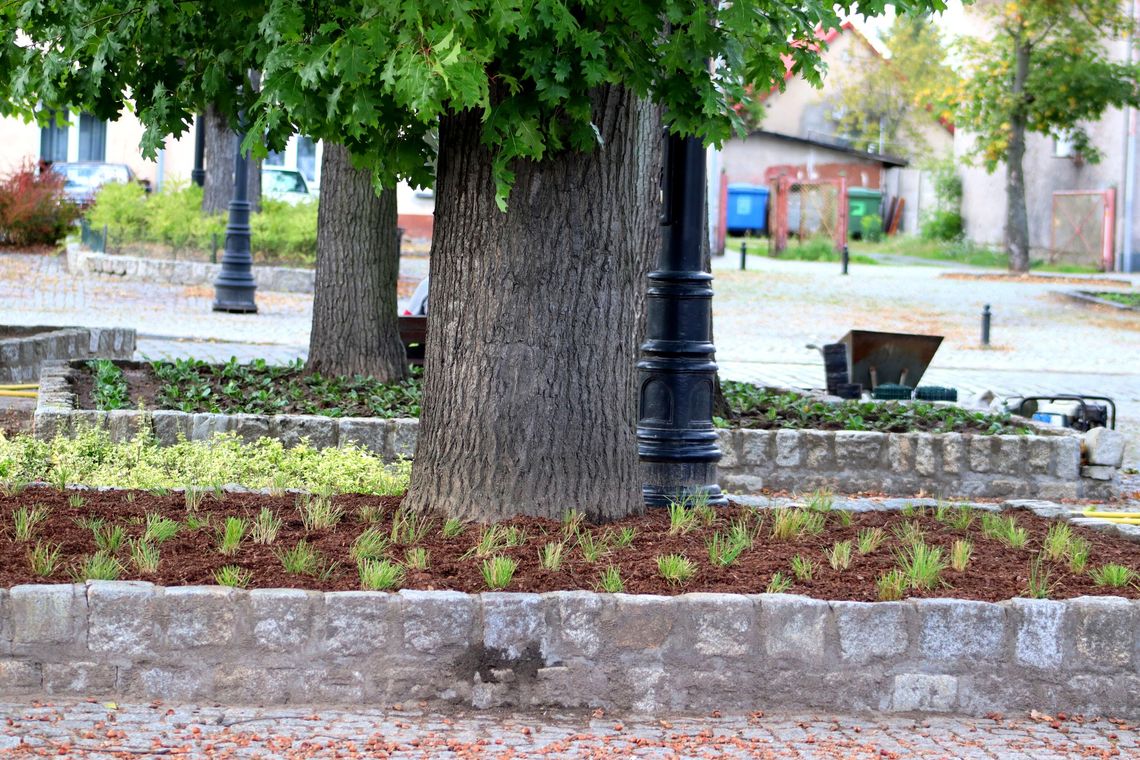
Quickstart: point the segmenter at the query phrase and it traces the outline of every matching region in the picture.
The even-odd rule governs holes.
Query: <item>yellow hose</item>
[[[1096,518],[1119,519],[1140,519],[1140,512],[1126,512],[1086,510],[1080,514],[1085,517]]]
[[[14,397],[33,398],[37,398],[38,394],[36,391],[30,390],[4,390],[0,389],[0,397]]]
[[[30,384],[0,384],[0,390],[33,390],[38,388],[38,384],[34,383]]]

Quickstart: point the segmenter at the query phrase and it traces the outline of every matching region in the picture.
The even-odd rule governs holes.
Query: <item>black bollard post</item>
[[[845,244],[842,249],[841,254],[842,275],[848,275],[849,257],[849,250],[848,245]]]
[[[639,396],[638,449],[642,467],[644,500],[648,507],[662,507],[688,496],[706,500],[708,504],[721,505],[728,503],[717,482],[717,465],[721,456],[711,410],[717,370],[711,332],[712,276],[703,270],[701,250],[705,189],[706,153],[699,139],[667,136],[663,177],[663,243],[656,271],[649,273],[647,335],[639,364]]]
[[[191,182],[200,187],[204,186],[205,173],[204,166],[205,136],[205,125],[203,116],[199,114],[195,118],[195,139],[193,159],[193,167],[191,173]]]
[[[741,241],[741,251],[740,270],[745,272],[746,268],[747,244],[746,241]]]
[[[991,308],[989,304],[985,304],[982,315],[982,323],[981,342],[983,346],[990,346],[991,316]]]
[[[251,210],[247,189],[248,159],[240,146],[244,135],[239,135],[236,140],[237,155],[235,164],[233,196],[229,206],[229,213],[220,273],[214,283],[215,293],[214,311],[237,313],[257,313],[257,308],[254,298],[256,286],[252,271],[250,214]]]

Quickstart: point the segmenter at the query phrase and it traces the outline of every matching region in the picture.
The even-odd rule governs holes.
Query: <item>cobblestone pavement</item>
[[[588,758],[648,757],[661,758],[938,758],[1033,760],[1140,756],[1140,739],[1134,727],[1119,721],[1067,719],[1054,721],[1050,715],[1028,719],[929,717],[778,716],[627,718],[594,713],[553,712],[548,714],[461,711],[436,713],[413,710],[363,710],[350,712],[309,708],[269,709],[166,705],[106,705],[90,702],[63,702],[33,705],[0,703],[7,725],[0,725],[0,758],[64,757],[87,758],[157,757],[228,758],[528,758],[533,757]]]

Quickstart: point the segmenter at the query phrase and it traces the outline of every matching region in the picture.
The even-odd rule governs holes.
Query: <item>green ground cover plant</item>
[[[173,488],[235,484],[250,488],[267,488],[283,479],[289,488],[318,492],[393,495],[405,492],[410,475],[410,462],[387,463],[356,445],[318,450],[304,444],[287,449],[279,441],[267,438],[246,445],[233,434],[221,434],[208,441],[181,442],[168,447],[159,446],[151,435],[141,434],[129,442],[114,444],[105,430],[78,430],[73,438],[61,437],[46,441],[23,435],[7,437],[0,432],[0,485],[10,490],[34,481],[57,483],[59,474],[67,474],[66,482],[134,489]]]
[[[1140,309],[1140,293],[1132,292],[1096,292],[1093,295],[1099,298],[1134,308]]]
[[[101,410],[113,410],[126,408],[128,404],[128,393],[126,381],[122,371],[113,361],[106,359],[96,359],[88,362],[87,366],[91,371],[94,377],[95,386],[94,391],[96,407]]]
[[[319,414],[324,416],[419,417],[422,397],[421,382],[422,372],[415,367],[409,380],[395,383],[382,383],[369,377],[329,377],[305,371],[304,363],[300,360],[284,365],[271,365],[260,359],[244,364],[233,359],[223,364],[210,364],[199,360],[185,359],[172,362],[152,361],[149,366],[158,387],[152,398],[145,395],[130,399],[132,405],[142,403],[146,408],[178,410],[188,412],[276,414],[280,413]]]
[[[838,263],[841,257],[832,239],[816,237],[801,241],[791,240],[787,248],[779,254],[770,256],[769,240],[765,237],[730,237],[726,242],[726,255],[739,257],[741,242],[746,243],[750,255],[758,255],[785,260],[790,260],[829,263]],[[879,262],[872,257],[853,252],[850,256],[851,263],[869,265],[874,265]]]
[[[721,385],[731,416],[731,420],[717,419],[718,425],[766,429],[781,428],[839,430],[857,430],[899,433],[908,432],[969,432],[985,434],[1028,434],[1029,429],[1018,424],[1017,419],[1008,414],[990,414],[972,411],[956,406],[941,406],[923,402],[846,401],[841,403],[830,403],[794,393],[777,392],[751,383],[722,380]]]
[[[866,256],[884,254],[909,258],[948,262],[961,265],[984,268],[1009,269],[1008,255],[1002,251],[979,245],[955,235],[956,220],[953,214],[939,218],[936,223],[938,234],[951,234],[955,238],[950,240],[929,239],[913,235],[898,235],[885,238],[881,243],[855,242],[851,243],[851,251]],[[1029,264],[1032,271],[1079,274],[1099,272],[1097,267],[1062,263],[1052,264],[1043,259],[1035,259]]]

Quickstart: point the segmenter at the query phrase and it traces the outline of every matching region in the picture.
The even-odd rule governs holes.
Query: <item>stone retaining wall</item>
[[[758,493],[761,489],[806,492],[826,487],[840,493],[874,492],[895,495],[929,494],[957,498],[1113,499],[1119,492],[1119,469],[1123,460],[1123,436],[1104,429],[1084,434],[1049,431],[1049,435],[888,434],[875,432],[795,430],[766,431],[741,429],[719,431],[723,455],[719,468],[721,485],[733,494]],[[418,426],[417,419],[333,418],[316,415],[262,415],[123,410],[108,412],[76,409],[68,378],[73,369],[62,363],[45,367],[34,424],[36,435],[45,438],[70,433],[81,426],[106,428],[115,441],[127,441],[141,429],[149,429],[163,446],[179,440],[207,440],[218,433],[232,432],[248,442],[269,435],[291,446],[306,438],[317,448],[356,443],[389,460],[414,455]]]
[[[83,276],[94,275],[121,277],[139,281],[185,285],[211,285],[219,274],[221,265],[206,262],[166,260],[132,256],[103,254],[85,250],[74,244],[68,247],[67,260],[69,272]],[[258,289],[262,291],[279,292],[312,293],[314,288],[314,269],[254,265],[253,272]]]
[[[489,707],[597,707],[638,712],[777,709],[985,713],[1036,710],[1140,718],[1140,603],[1112,597],[1088,597],[1065,601],[1019,599],[997,604],[941,599],[885,603],[828,602],[790,595],[691,594],[669,597],[580,592],[467,594],[444,591],[318,593],[298,590],[235,590],[219,587],[158,587],[136,582],[90,582],[86,585],[28,585],[0,591],[0,692],[10,696],[188,700],[233,704],[449,702]]]
[[[132,359],[136,345],[136,330],[126,328],[102,328],[46,327],[21,329],[38,329],[42,331],[18,337],[0,338],[0,383],[32,383],[40,378],[41,366],[44,362],[77,359],[85,360],[94,357],[116,359]]]

